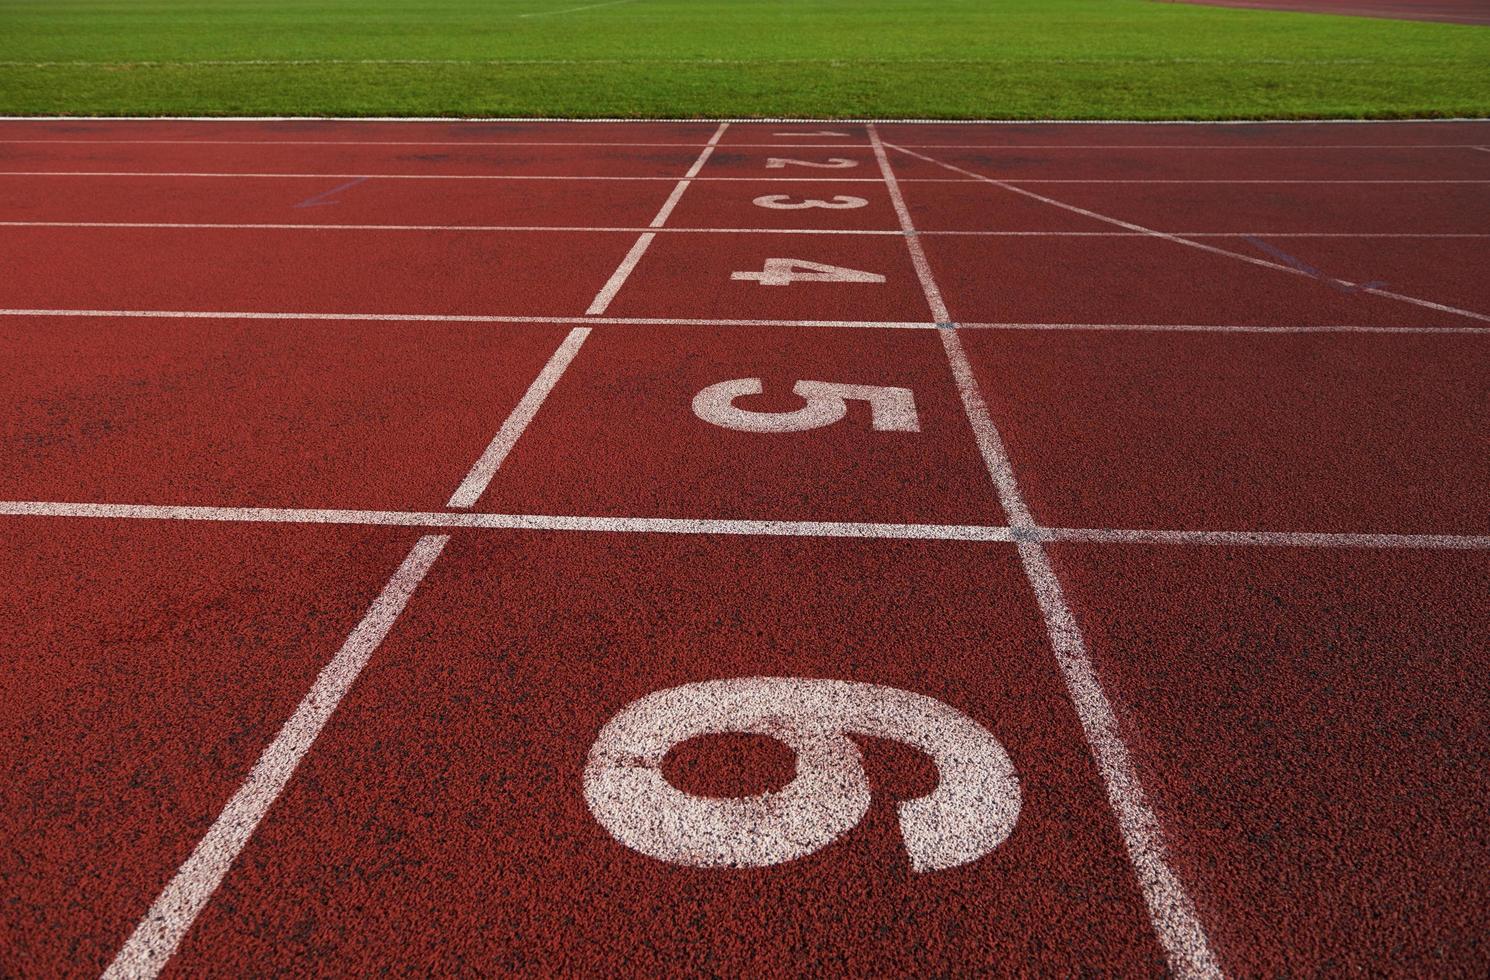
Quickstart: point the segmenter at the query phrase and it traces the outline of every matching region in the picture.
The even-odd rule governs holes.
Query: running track
[[[1490,596],[1490,122],[1208,126],[0,121],[0,481],[0,793],[0,972],[12,975],[567,972],[1483,974],[1490,958],[1486,649]]]

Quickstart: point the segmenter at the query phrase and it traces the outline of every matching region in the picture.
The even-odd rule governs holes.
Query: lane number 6
[[[619,843],[663,862],[698,867],[765,867],[817,852],[859,824],[870,805],[870,789],[861,754],[850,734],[904,742],[932,757],[940,780],[931,794],[897,805],[901,835],[913,871],[924,873],[957,867],[988,854],[1011,835],[1021,808],[1020,785],[1012,762],[1000,742],[985,728],[947,704],[927,696],[890,687],[825,679],[750,677],[689,684],[652,693],[626,706],[602,728],[590,751],[584,774],[584,797],[594,817]],[[662,775],[662,762],[671,748],[691,738],[722,732],[767,736],[786,744],[796,753],[796,777],[779,791],[738,798],[699,797],[677,789]]]

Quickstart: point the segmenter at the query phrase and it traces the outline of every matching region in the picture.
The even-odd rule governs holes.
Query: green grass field
[[[1248,118],[1490,115],[1490,28],[1214,8],[1140,0],[626,0],[577,11],[587,0],[0,0],[0,114],[598,116],[857,116],[979,118]]]

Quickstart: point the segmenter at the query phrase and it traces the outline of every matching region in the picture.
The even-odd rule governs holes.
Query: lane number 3
[[[693,413],[704,421],[729,430],[759,433],[777,433],[806,431],[836,424],[848,415],[850,401],[863,401],[869,404],[873,429],[878,431],[919,432],[919,422],[912,390],[898,387],[845,384],[814,381],[797,381],[792,392],[806,401],[802,408],[783,412],[761,412],[742,409],[734,405],[735,399],[764,393],[763,382],[758,378],[744,378],[719,382],[698,392],[692,403]]]
[[[763,208],[781,210],[797,210],[815,208],[839,210],[856,209],[867,205],[867,199],[848,195],[834,195],[831,200],[810,199],[794,202],[790,195],[765,195],[753,199],[753,205]]]
[[[890,687],[825,679],[750,677],[695,683],[656,692],[627,705],[602,728],[590,751],[584,774],[584,796],[595,819],[621,844],[663,862],[696,867],[763,867],[790,861],[818,851],[857,826],[869,810],[870,789],[861,754],[850,734],[900,741],[929,755],[938,769],[938,786],[929,795],[897,805],[901,836],[913,871],[924,873],[962,866],[989,853],[1011,835],[1021,808],[1021,788],[1012,762],[1000,742],[985,728],[947,704],[927,696]],[[741,798],[700,797],[678,790],[662,775],[662,762],[671,748],[691,738],[718,733],[754,734],[780,740],[796,753],[796,776],[779,791]]]

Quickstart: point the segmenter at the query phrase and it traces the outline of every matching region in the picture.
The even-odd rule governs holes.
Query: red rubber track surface
[[[322,973],[1480,974],[1490,969],[1485,638],[1490,625],[1490,123],[1182,125],[72,121],[0,121],[0,760],[0,972],[8,975]],[[639,699],[678,686],[754,677],[847,681],[933,698],[1002,749],[1018,782],[1012,830],[955,866],[916,871],[903,805],[957,783],[954,764],[893,739],[854,734],[872,799],[860,822],[803,856],[745,869],[653,857],[601,819],[585,791],[587,759],[606,725]],[[784,714],[768,732],[682,738],[658,765],[675,790],[713,800],[782,792],[805,765],[777,738],[796,722]]]

